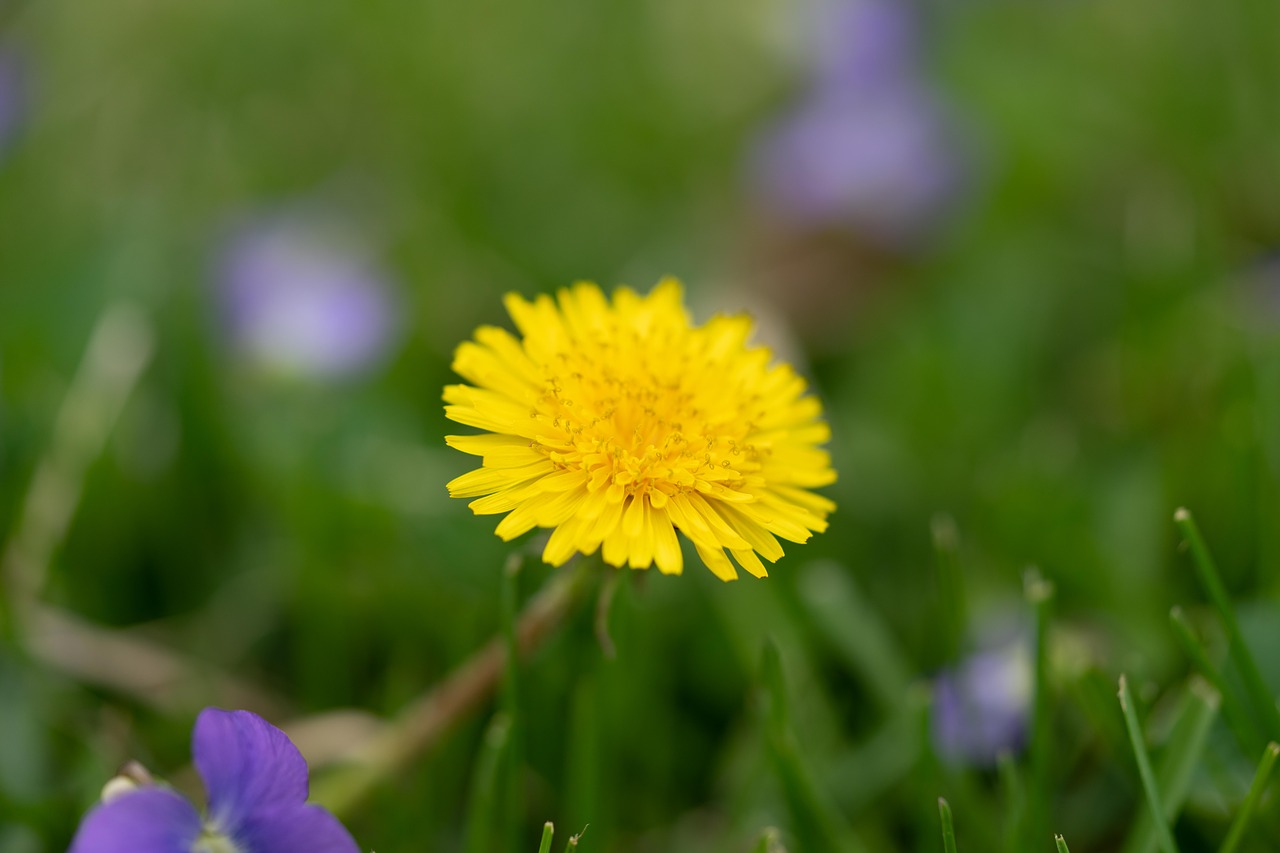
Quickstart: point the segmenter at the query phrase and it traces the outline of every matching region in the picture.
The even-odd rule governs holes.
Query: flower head
[[[358,853],[359,847],[338,820],[321,807],[307,804],[308,776],[306,761],[285,734],[253,713],[206,708],[196,720],[192,746],[194,761],[208,793],[208,811],[203,818],[191,803],[170,789],[149,785],[120,785],[84,818],[68,853],[292,853],[303,850],[313,853]]]
[[[747,317],[716,316],[703,326],[691,325],[678,281],[666,278],[647,297],[620,287],[610,301],[595,284],[581,283],[531,302],[510,294],[505,304],[523,338],[487,325],[458,348],[452,368],[471,384],[445,388],[446,416],[490,434],[446,437],[449,446],[483,458],[482,467],[448,483],[451,496],[479,498],[469,504],[476,514],[506,514],[495,530],[506,541],[537,527],[553,528],[542,557],[553,566],[600,549],[606,563],[678,574],[684,566],[676,530],[692,541],[705,564],[724,581],[737,577],[726,548],[740,566],[759,578],[767,575],[759,556],[773,563],[784,553],[777,537],[798,543],[823,530],[835,504],[809,490],[835,481],[828,453],[820,447],[831,435],[816,398],[806,394],[806,382],[787,365],[773,363],[769,349],[746,345],[753,326]]]
[[[12,48],[0,42],[0,154],[21,125],[27,111],[27,80],[26,68],[21,56]]]
[[[281,217],[250,223],[231,238],[221,250],[216,282],[226,327],[236,349],[254,363],[273,372],[322,378],[356,374],[379,362],[394,336],[394,308],[390,285],[352,241],[303,217]]]
[[[789,221],[806,229],[848,225],[871,239],[891,247],[907,244],[930,231],[949,207],[960,182],[961,165],[952,128],[919,67],[916,44],[916,24],[910,5],[899,0],[836,0],[823,6],[813,51],[812,77],[797,103],[758,138],[751,161],[753,184],[762,200]]]
[[[959,666],[937,676],[934,687],[935,709],[932,721],[933,738],[940,754],[951,763],[987,766],[994,764],[1002,752],[1012,752],[1021,748],[1025,739],[1031,700],[1031,662],[1025,643],[1018,639],[999,646],[980,650],[964,660]]]

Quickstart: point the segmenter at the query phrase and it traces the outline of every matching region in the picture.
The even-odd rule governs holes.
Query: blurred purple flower
[[[983,766],[993,765],[1001,753],[1017,751],[1024,745],[1027,730],[1032,691],[1030,658],[1025,644],[1019,641],[973,654],[954,669],[942,673],[935,679],[932,730],[935,746],[942,757],[950,763]]]
[[[12,48],[0,44],[0,153],[17,130],[26,112],[26,90],[25,69],[20,57]]]
[[[848,226],[889,245],[908,243],[930,230],[946,209],[958,185],[961,165],[953,136],[939,104],[919,73],[914,20],[906,0],[833,0],[819,24],[812,79],[800,102],[759,138],[752,161],[755,186],[763,199],[789,220],[803,227]]]
[[[831,0],[820,11],[816,22],[813,55],[813,86],[820,93],[846,95],[883,91],[918,79],[918,49],[916,25],[908,0]]]
[[[390,284],[355,246],[303,219],[284,218],[256,222],[238,232],[222,249],[217,276],[222,312],[233,345],[246,357],[271,371],[320,377],[332,377],[357,373],[372,367],[386,354],[395,335],[394,302]]]
[[[308,793],[308,770],[304,759],[285,734],[253,713],[206,708],[196,720],[192,746],[194,761],[208,793],[208,813],[203,819],[191,803],[170,789],[152,786],[137,787],[108,797],[84,817],[68,853],[296,853],[360,853],[357,844],[338,820],[322,807],[305,804]]]

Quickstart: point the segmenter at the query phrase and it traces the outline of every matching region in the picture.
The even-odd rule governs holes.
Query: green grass
[[[0,8],[0,56],[16,49],[27,68],[26,112],[0,151],[0,851],[62,852],[107,779],[130,758],[191,794],[190,723],[204,705],[255,708],[296,735],[311,764],[313,796],[343,817],[363,849],[453,851],[552,848],[551,825],[590,829],[581,846],[610,853],[937,851],[939,795],[954,808],[964,849],[1049,850],[1148,851],[1263,853],[1280,837],[1271,742],[1280,742],[1280,643],[1274,630],[1280,575],[1280,416],[1277,287],[1280,61],[1268,38],[1280,29],[1275,3],[920,4],[919,74],[957,126],[953,152],[968,165],[951,206],[920,239],[888,245],[853,225],[804,226],[758,196],[750,177],[758,131],[799,104],[813,50],[794,4],[647,1],[454,4],[189,2],[88,8],[54,0]],[[537,532],[508,544],[443,487],[472,463],[446,446],[441,397],[455,347],[480,324],[505,325],[502,293],[537,294],[582,278],[646,288],[668,272],[684,278],[694,317],[751,308],[763,343],[795,364],[824,405],[839,482],[820,490],[838,504],[827,531],[785,548],[766,581],[718,582],[688,552],[684,576],[542,565]],[[317,217],[338,228],[396,288],[398,335],[382,363],[340,380],[263,372],[228,342],[211,285],[223,237],[248,217]],[[933,678],[1012,634],[1030,638],[1025,735],[987,762],[946,764],[937,740]],[[1124,671],[1131,696],[1118,716],[1112,686]]]

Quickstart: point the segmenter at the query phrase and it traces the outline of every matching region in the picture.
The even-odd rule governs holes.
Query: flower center
[[[246,853],[212,823],[207,822],[203,826],[200,834],[195,841],[191,849],[191,853]]]
[[[556,355],[533,413],[553,428],[533,444],[562,470],[587,471],[591,492],[607,486],[616,501],[630,495],[647,495],[657,507],[676,492],[694,490],[723,496],[741,490],[760,467],[765,450],[748,440],[762,415],[760,396],[743,387],[717,359],[698,358],[699,353],[679,352],[679,341],[643,340],[632,330],[622,329],[612,338],[596,338],[589,345]]]

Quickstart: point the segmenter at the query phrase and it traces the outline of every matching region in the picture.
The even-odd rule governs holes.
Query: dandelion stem
[[[505,639],[499,637],[492,640],[460,665],[440,682],[405,707],[395,719],[350,751],[354,762],[313,784],[313,798],[341,817],[356,811],[381,781],[403,770],[458,722],[479,707],[493,692],[501,678],[507,656]],[[575,603],[584,584],[585,574],[580,570],[557,573],[525,607],[516,623],[516,639],[519,652],[526,654],[540,643],[563,619]]]
[[[1169,827],[1143,740],[1143,735],[1133,705],[1132,697],[1125,676],[1120,675],[1118,697],[1137,764],[1141,781],[1156,830],[1160,848],[1165,853],[1178,853],[1178,849]]]
[[[621,581],[623,569],[605,569],[606,573],[597,598],[594,619],[594,628],[597,641],[605,658],[612,661],[616,658],[617,651],[609,630],[609,616],[613,601]]]

